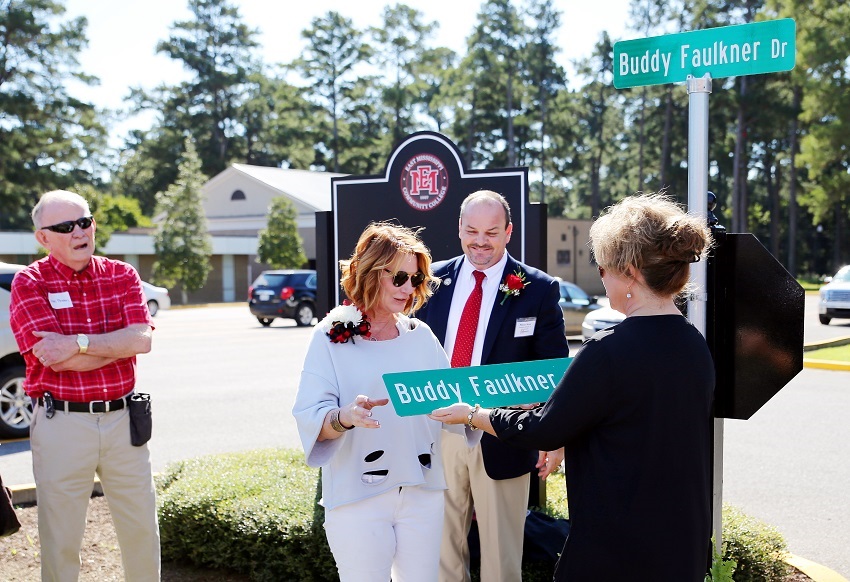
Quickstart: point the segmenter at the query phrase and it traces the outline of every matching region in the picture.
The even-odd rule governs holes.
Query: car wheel
[[[264,327],[269,327],[273,321],[273,318],[269,318],[257,317],[258,322]]]
[[[25,374],[25,365],[14,365],[0,373],[0,436],[11,438],[23,438],[28,436],[33,414],[31,400],[26,394],[23,385]]]
[[[819,320],[821,324],[825,325],[829,325],[831,318],[827,316],[823,315],[819,315]]]
[[[155,316],[157,314],[158,310],[158,302],[152,299],[147,301],[147,306],[149,310],[151,316]]]
[[[295,315],[295,319],[298,326],[310,326],[315,316],[315,308],[310,303],[302,302],[296,308]]]

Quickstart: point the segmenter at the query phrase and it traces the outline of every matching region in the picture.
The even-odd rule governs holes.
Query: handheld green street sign
[[[561,379],[573,358],[555,359],[479,366],[384,374],[383,379],[396,413],[400,416],[427,414],[438,408],[461,402],[480,405],[487,408],[545,402]]]
[[[791,70],[795,67],[796,47],[796,22],[792,19],[780,19],[617,42],[614,46],[614,85],[617,89],[649,85],[683,82],[689,76],[702,77],[707,73],[713,78],[770,73]]]

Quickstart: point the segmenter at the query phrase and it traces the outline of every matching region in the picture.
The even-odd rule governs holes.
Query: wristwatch
[[[478,427],[474,426],[473,421],[476,412],[480,409],[480,405],[476,404],[473,408],[472,406],[467,417],[467,421],[466,426],[472,431],[478,430]]]
[[[85,354],[89,346],[89,338],[84,334],[77,334],[77,344],[79,348],[79,354]]]

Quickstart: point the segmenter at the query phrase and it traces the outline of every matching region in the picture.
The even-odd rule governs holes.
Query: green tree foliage
[[[189,0],[188,6],[193,18],[175,23],[172,27],[172,36],[158,44],[157,50],[182,63],[193,77],[170,94],[172,105],[176,105],[179,126],[191,128],[199,146],[198,153],[202,162],[202,171],[208,175],[214,175],[227,168],[231,159],[244,156],[245,142],[237,137],[243,129],[238,114],[244,99],[244,87],[252,70],[256,69],[252,51],[257,47],[256,31],[248,28],[242,21],[237,7],[226,0]]]
[[[150,219],[142,214],[138,201],[122,195],[112,195],[99,190],[90,184],[79,184],[70,189],[86,199],[97,226],[95,241],[95,254],[102,255],[113,233],[124,231],[133,227],[148,227],[152,225]]]
[[[612,39],[606,32],[593,47],[571,47],[584,55],[569,76],[558,64],[560,19],[581,17],[570,6],[550,0],[485,0],[462,52],[429,44],[436,24],[424,22],[420,11],[402,4],[388,6],[368,37],[340,12],[327,12],[301,33],[305,43],[301,58],[271,69],[255,58],[255,32],[244,26],[231,0],[188,0],[191,18],[175,24],[157,48],[186,66],[188,82],[132,94],[133,108],[157,110],[155,126],[132,133],[109,184],[92,179],[97,143],[96,113],[84,104],[76,108],[64,88],[65,80],[81,75],[73,57],[84,42],[81,21],[60,25],[61,7],[47,0],[0,2],[0,157],[0,226],[27,225],[25,210],[40,191],[82,183],[137,199],[145,215],[154,213],[156,194],[176,182],[186,134],[196,139],[204,172],[211,176],[234,162],[362,174],[380,174],[392,147],[411,132],[427,129],[443,132],[458,145],[468,168],[483,169],[517,165],[530,167],[532,199],[546,201],[550,215],[590,218],[606,205],[636,191],[667,189],[682,202],[687,201],[688,95],[682,84],[615,90],[612,85]],[[848,164],[850,16],[849,4],[832,0],[633,0],[627,39],[786,17],[797,20],[797,66],[792,72],[714,80],[709,105],[709,187],[719,198],[718,217],[728,229],[754,232],[793,271],[825,273],[850,260]]]
[[[806,124],[807,132],[801,139],[798,163],[805,169],[809,182],[806,194],[800,200],[809,209],[814,224],[826,224],[832,235],[833,254],[825,270],[832,272],[840,265],[847,262],[850,255],[850,198],[847,194],[850,190],[850,156],[848,152],[848,129],[850,125],[850,65],[847,58],[850,53],[850,7],[847,3],[823,1],[807,2],[788,0],[778,4],[798,21],[799,58],[807,73],[803,90],[801,119]]]
[[[153,267],[153,282],[168,287],[180,285],[184,305],[188,301],[187,292],[195,291],[204,286],[211,268],[210,259],[212,252],[212,246],[202,205],[201,186],[207,180],[201,171],[201,164],[191,139],[185,138],[185,154],[179,166],[178,178],[167,190],[157,195],[159,222],[154,238],[155,253],[158,258]]]
[[[350,103],[350,97],[355,78],[352,70],[357,64],[362,63],[371,55],[371,49],[363,40],[363,32],[355,28],[351,20],[332,10],[321,18],[315,18],[311,23],[311,27],[303,32],[302,37],[309,43],[302,56],[293,65],[310,84],[312,100],[326,112],[331,130],[329,138],[322,144],[316,144],[324,149],[324,154],[329,161],[326,165],[335,172],[340,172],[341,135]]]
[[[97,158],[104,145],[105,131],[98,111],[90,104],[75,98],[69,93],[68,84],[73,81],[91,85],[97,80],[80,70],[76,55],[86,46],[85,17],[62,22],[65,10],[61,2],[45,0],[0,0],[0,209],[0,228],[29,228],[28,210],[35,204],[39,195],[49,190],[68,188],[74,183],[91,181],[91,173],[100,168]]]
[[[524,44],[522,61],[527,64],[521,71],[524,79],[532,89],[529,93],[529,143],[525,146],[529,153],[530,166],[538,166],[540,174],[539,187],[539,201],[546,202],[547,177],[551,171],[547,164],[547,157],[552,129],[549,120],[550,112],[558,92],[566,87],[565,72],[555,60],[555,56],[560,50],[554,37],[560,26],[561,12],[555,8],[553,0],[531,0],[528,9],[528,19],[532,24],[528,32],[528,39]]]
[[[272,200],[268,214],[267,226],[260,231],[259,235],[257,260],[278,269],[301,268],[308,262],[303,250],[302,240],[298,233],[296,220],[297,216],[295,206],[285,197],[277,197]]]
[[[418,104],[425,80],[422,76],[425,67],[421,66],[427,40],[439,25],[435,23],[422,23],[423,16],[420,11],[403,4],[385,7],[382,16],[382,26],[371,30],[374,41],[373,47],[377,63],[387,74],[388,83],[383,92],[384,103],[392,113],[390,124],[393,147],[399,144],[406,136],[417,128],[414,116],[415,108]]]

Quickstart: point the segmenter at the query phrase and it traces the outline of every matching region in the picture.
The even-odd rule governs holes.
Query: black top
[[[703,336],[679,314],[628,318],[614,328],[597,333],[583,347],[545,406],[535,411],[495,410],[490,419],[501,440],[545,450],[565,447],[566,475],[571,530],[554,576],[557,581],[617,580],[688,581],[702,582],[709,558],[711,527],[711,410],[715,380],[711,355]]]

